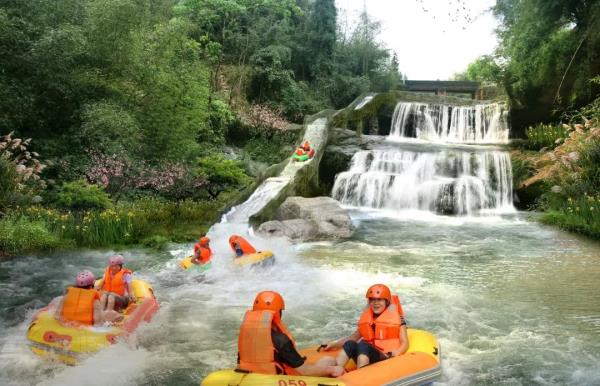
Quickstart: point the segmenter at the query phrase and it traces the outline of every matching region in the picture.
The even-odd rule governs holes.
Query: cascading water
[[[433,104],[401,102],[397,104],[393,116],[390,137],[394,138],[411,137],[430,141],[446,143],[506,143],[508,139],[509,129],[503,105],[498,103],[488,104],[478,104],[474,106],[457,106],[441,104]]]
[[[359,152],[354,154],[349,171],[338,174],[331,195],[344,204],[349,206],[394,210],[422,210],[439,214],[467,216],[485,213],[500,213],[513,211],[511,161],[506,152],[478,147],[458,148],[438,145],[452,143],[474,144],[507,142],[508,136],[508,127],[502,105],[496,104],[481,104],[470,107],[437,104],[409,103],[400,102],[395,108],[389,139],[412,138],[434,142],[436,146],[429,144],[412,144],[410,149],[403,148],[403,144],[389,143],[385,148]]]

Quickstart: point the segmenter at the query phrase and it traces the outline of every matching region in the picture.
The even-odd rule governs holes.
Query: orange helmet
[[[381,284],[375,284],[368,288],[366,295],[366,298],[385,299],[389,302],[391,302],[391,292],[389,288],[385,285]]]
[[[271,310],[277,312],[284,310],[285,308],[284,300],[280,294],[274,291],[263,291],[258,293],[254,301],[253,306],[253,311]]]
[[[208,245],[210,241],[211,240],[207,237],[201,237],[200,240],[199,239],[201,245]]]

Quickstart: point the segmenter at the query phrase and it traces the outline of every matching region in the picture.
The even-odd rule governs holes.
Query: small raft
[[[193,256],[190,255],[179,262],[179,266],[183,269],[184,269],[197,272],[204,272],[208,270],[212,267],[212,263],[210,261],[204,264],[199,265],[191,262]]]
[[[270,264],[274,262],[274,256],[272,252],[268,250],[258,251],[254,253],[248,254],[243,255],[234,259],[234,264],[238,266],[244,266],[265,265]]]
[[[430,333],[424,330],[408,329],[408,335],[410,344],[407,352],[403,355],[382,361],[357,370],[355,365],[351,360],[346,367],[347,373],[337,378],[317,377],[297,375],[292,376],[284,375],[268,375],[242,372],[232,369],[216,371],[208,375],[200,385],[205,386],[329,386],[389,386],[393,385],[402,386],[430,384],[441,376],[441,359],[439,345],[436,338]],[[325,351],[318,352],[316,346],[300,351],[301,355],[306,356],[308,363],[313,363],[325,356],[337,356],[339,350]]]
[[[137,329],[142,322],[149,322],[159,307],[150,285],[143,281],[134,279],[132,285],[137,302],[128,306],[123,312],[124,320],[109,327],[98,326],[79,326],[62,324],[54,318],[54,311],[46,307],[42,309],[36,314],[27,331],[27,336],[31,350],[39,356],[56,359],[71,365],[75,365],[81,357],[97,352],[103,348],[115,343],[121,338],[126,338]]]

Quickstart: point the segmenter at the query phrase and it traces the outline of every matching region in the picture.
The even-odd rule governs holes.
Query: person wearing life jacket
[[[204,236],[199,239],[199,242],[194,245],[194,253],[191,262],[194,264],[201,265],[209,263],[212,255],[212,251],[209,244],[210,239]]]
[[[375,284],[369,288],[366,294],[369,303],[358,320],[357,329],[354,333],[347,337],[330,342],[325,345],[324,349],[329,350],[342,347],[337,358],[337,365],[344,366],[350,358],[356,362],[358,368],[393,357],[404,354],[407,350],[409,345],[404,314],[398,296],[392,295],[390,289],[384,284]]]
[[[235,253],[237,258],[241,257],[244,255],[252,254],[257,252],[255,248],[246,240],[242,237],[238,235],[232,235],[229,239],[230,246]]]
[[[87,326],[100,325],[107,321],[113,321],[121,316],[115,312],[103,312],[100,300],[100,295],[98,291],[94,289],[95,276],[89,271],[82,271],[76,276],[75,285],[68,287],[65,295],[56,299],[58,303],[54,313],[55,318],[61,322]]]
[[[103,277],[96,284],[96,289],[102,290],[101,303],[104,311],[114,310],[118,311],[126,308],[132,302],[137,302],[132,285],[132,271],[123,267],[124,261],[124,257],[120,255],[114,255],[109,258],[109,265],[105,270]]]
[[[302,149],[306,152],[308,153],[311,149],[311,147],[308,141],[305,141],[303,145],[302,144]]]
[[[252,310],[246,311],[240,330],[238,341],[238,371],[265,374],[274,374],[325,376],[340,376],[344,370],[340,366],[336,366],[336,360],[330,357],[326,357],[313,364],[306,363],[304,358],[298,353],[294,339],[281,319],[282,312],[285,308],[284,300],[279,293],[272,291],[261,291],[255,298]]]

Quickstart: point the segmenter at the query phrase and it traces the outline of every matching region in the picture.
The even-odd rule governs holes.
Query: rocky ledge
[[[354,229],[348,211],[342,208],[339,202],[329,197],[316,197],[312,198],[294,197],[288,197],[276,211],[273,220],[262,223],[258,229],[258,233],[265,236],[278,237],[286,237],[295,242],[348,238],[352,235]]]

